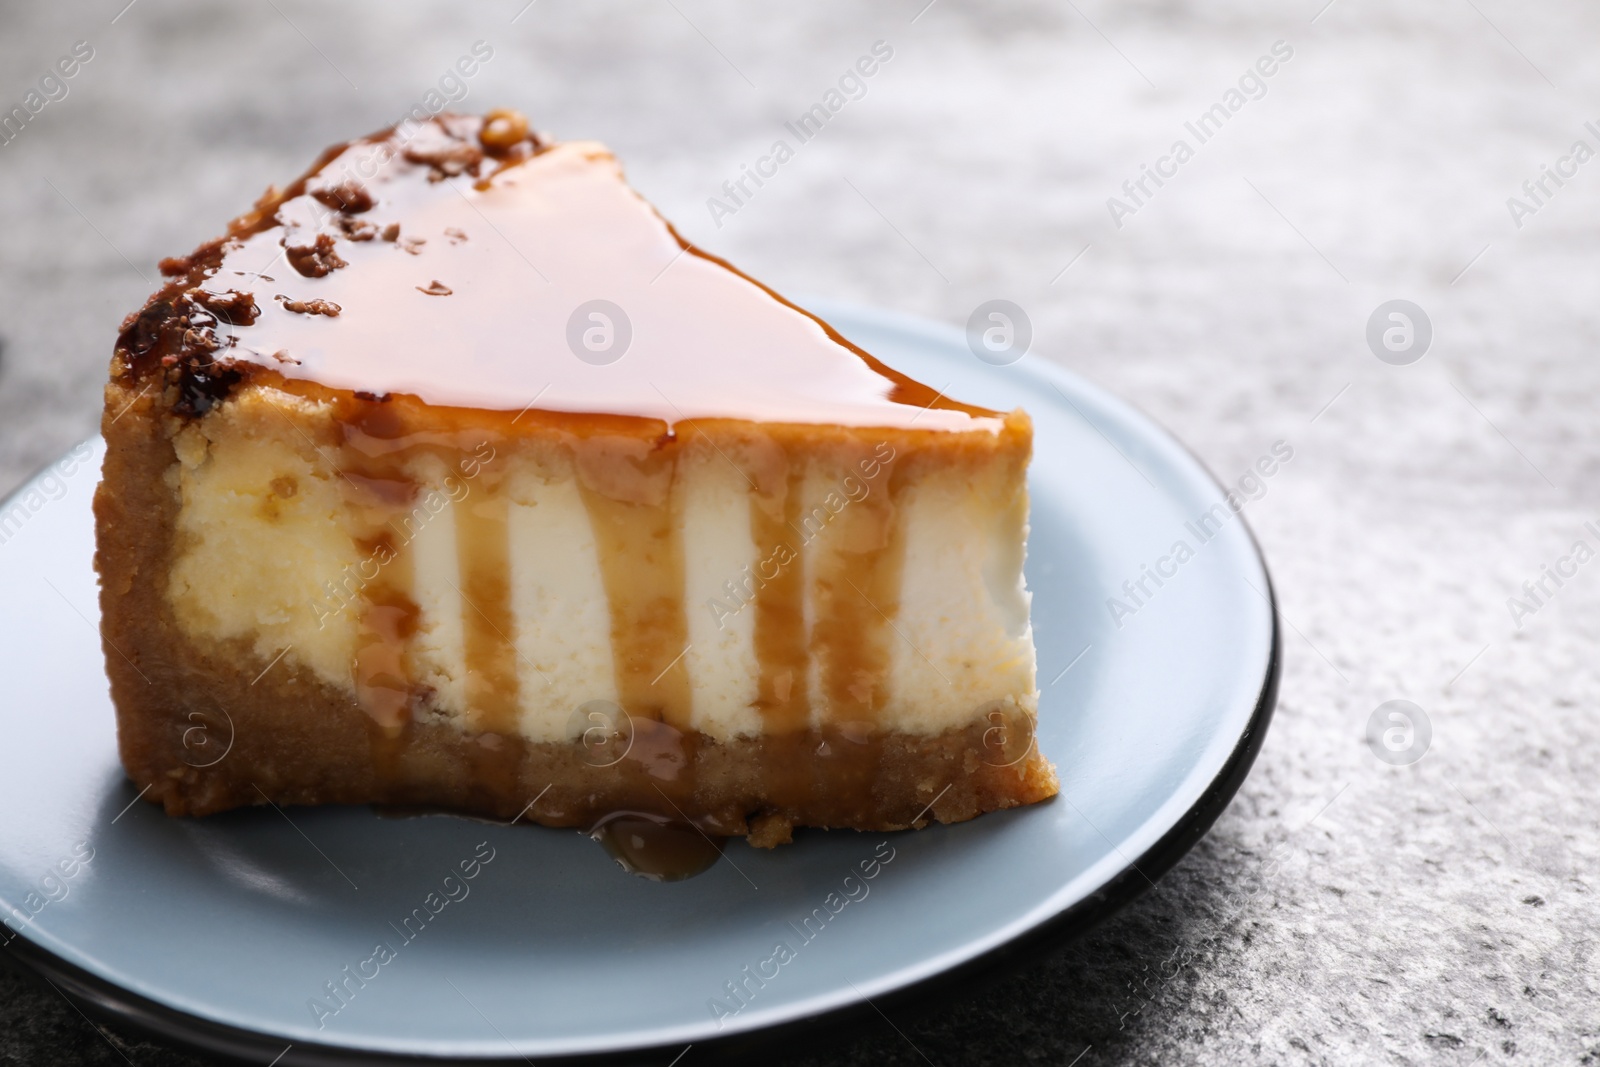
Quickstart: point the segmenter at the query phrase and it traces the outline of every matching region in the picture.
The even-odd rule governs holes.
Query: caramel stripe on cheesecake
[[[905,554],[905,472],[889,446],[847,448],[841,462],[818,463],[759,434],[730,448],[747,482],[750,538],[760,566],[752,604],[755,699],[768,749],[760,790],[771,810],[804,810],[823,802],[844,821],[870,809],[881,749],[880,715],[888,700]],[[691,804],[695,789],[694,685],[690,673],[681,483],[694,430],[670,437],[644,423],[569,437],[574,472],[591,527],[608,613],[616,693],[632,724],[628,762],[615,772],[637,777],[639,802],[670,817],[670,805]],[[423,691],[411,661],[411,645],[419,625],[410,516],[432,469],[466,469],[488,440],[510,450],[504,436],[442,425],[411,425],[398,404],[359,398],[340,406],[341,462],[348,502],[358,519],[358,547],[379,564],[360,592],[360,618],[354,672],[358,703],[375,724],[374,757],[393,771]],[[517,796],[523,707],[549,713],[519,680],[509,495],[502,464],[472,466],[474,481],[453,509],[467,722],[485,741],[481,771],[499,800]]]
[[[834,515],[825,533],[813,540],[811,567],[815,613],[811,645],[818,675],[823,741],[817,755],[833,764],[825,779],[846,819],[871,809],[882,753],[882,737],[878,723],[888,697],[895,634],[890,620],[898,614],[905,542],[901,484],[892,465],[893,453],[863,453],[855,464],[865,476],[853,484],[865,489],[864,495],[847,495],[836,514],[829,505],[839,503],[826,494],[800,518],[803,526],[824,514]]]
[[[401,735],[421,695],[411,662],[411,645],[420,621],[412,543],[437,507],[422,502],[423,470],[437,467],[448,482],[459,473],[472,481],[454,509],[466,676],[467,713],[477,730],[516,735],[520,704],[511,595],[509,500],[498,490],[502,472],[485,460],[495,454],[485,433],[417,426],[394,402],[356,396],[341,402],[335,419],[341,434],[340,466],[347,502],[358,519],[356,545],[360,555],[359,625],[353,671],[358,703],[389,741]]]
[[[520,715],[520,691],[515,643],[516,623],[511,594],[511,546],[508,498],[500,491],[495,474],[482,473],[480,491],[470,493],[455,509],[458,565],[462,611],[467,699],[475,728],[510,735],[517,735]]]
[[[811,720],[811,660],[805,610],[806,574],[803,539],[797,534],[806,469],[806,459],[779,448],[781,464],[757,464],[758,483],[750,498],[750,525],[758,562],[752,638],[758,673],[757,705],[769,751],[805,737]],[[777,759],[770,761],[763,784],[767,801],[777,807],[802,808],[816,791],[809,759]]]
[[[674,509],[675,451],[646,438],[604,435],[578,441],[575,456],[580,492],[593,528],[603,586],[608,600],[616,688],[621,706],[633,719],[662,722],[683,734],[691,729],[692,695],[685,654],[688,646],[684,564],[679,518]]]
[[[750,506],[751,531],[758,553],[753,642],[759,673],[757,701],[767,735],[780,735],[805,730],[810,723],[809,657],[804,606],[805,586],[801,544],[794,531],[799,517],[804,465],[785,455],[785,463],[771,492],[752,491]]]
[[[411,719],[412,687],[409,647],[421,614],[413,596],[413,563],[390,519],[409,508],[417,487],[403,465],[405,427],[381,405],[353,397],[339,406],[334,419],[341,436],[339,462],[346,500],[357,519],[356,547],[361,554],[356,573],[360,581],[358,634],[353,669],[357,702],[389,742],[398,739]]]
[[[801,516],[802,529],[826,522],[812,549],[816,614],[811,643],[820,676],[825,722],[840,728],[848,736],[870,733],[888,699],[894,632],[891,621],[898,612],[905,545],[901,481],[891,460],[865,451],[858,461],[863,470],[876,469],[876,477],[857,483],[865,486],[865,494],[833,509],[839,490],[830,489]]]
[[[383,534],[370,540],[357,542],[370,559],[388,560],[362,591],[358,636],[353,669],[358,703],[389,740],[400,736],[411,717],[412,688],[408,649],[417,628],[420,611],[411,596],[412,568],[410,556],[395,547],[389,535]]]

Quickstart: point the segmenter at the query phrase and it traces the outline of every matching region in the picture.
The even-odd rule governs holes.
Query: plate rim
[[[1274,582],[1256,534],[1242,513],[1238,518],[1264,579],[1271,634],[1267,664],[1254,707],[1232,751],[1193,804],[1151,846],[1083,898],[978,955],[879,995],[874,1002],[863,998],[811,1015],[693,1043],[717,1062],[734,1062],[789,1038],[826,1048],[853,1036],[882,1010],[901,1009],[921,1015],[972,991],[974,980],[1014,971],[1069,944],[1142,895],[1201,839],[1225,810],[1248,775],[1261,748],[1276,707],[1282,672],[1282,631]],[[244,1062],[279,1062],[319,1067],[359,1064],[526,1063],[522,1054],[470,1058],[293,1042],[269,1034],[194,1015],[122,987],[69,962],[16,932],[0,956],[12,969],[42,979],[86,1014],[179,1047]],[[863,317],[936,343],[951,344],[960,335],[948,323],[838,299],[813,299],[806,307],[826,308],[825,319]],[[1132,402],[1047,358],[1035,356],[1028,370],[1045,378],[1065,378],[1129,409],[1151,430],[1182,451],[1221,492],[1227,488],[1188,445]],[[543,1063],[583,1065],[636,1062],[681,1051],[675,1044],[540,1057]],[[0,508],[25,491],[51,464],[47,461],[1,501]]]

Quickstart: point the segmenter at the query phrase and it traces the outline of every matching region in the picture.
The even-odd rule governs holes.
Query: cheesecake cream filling
[[[364,543],[345,479],[316,437],[317,415],[308,402],[254,389],[177,433],[178,463],[168,476],[181,501],[169,597],[177,623],[204,648],[249,646],[262,665],[302,669],[359,700],[356,665],[364,643],[363,605],[375,584],[400,582],[417,610],[406,653],[421,712],[473,729],[483,728],[481,678],[473,679],[472,633],[495,632],[515,652],[503,662],[514,675],[514,728],[529,741],[572,740],[589,724],[580,708],[620,701],[613,617],[594,514],[577,477],[506,444],[498,452],[427,464],[416,472],[416,491],[388,546]],[[689,727],[721,740],[760,735],[771,728],[762,700],[808,698],[808,726],[857,722],[865,729],[929,735],[968,725],[993,712],[1035,711],[1034,652],[1022,573],[1026,503],[960,471],[932,470],[897,490],[898,551],[880,561],[893,575],[835,573],[839,553],[872,536],[874,510],[885,507],[887,474],[841,479],[837,471],[809,469],[797,480],[800,505],[781,543],[761,544],[749,478],[730,462],[712,456],[680,466],[673,488],[672,523],[681,564],[685,647],[650,686],[670,686],[687,678]],[[792,672],[763,666],[760,588],[778,581],[799,581],[803,616],[792,644],[804,651],[826,627],[880,616],[881,671],[854,679],[829,675],[819,655],[803,655]],[[508,615],[494,623],[474,600],[462,548],[484,521],[503,522],[508,536]],[[870,704],[870,715],[838,709]]]

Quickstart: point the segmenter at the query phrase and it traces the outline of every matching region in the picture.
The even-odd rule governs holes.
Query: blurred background
[[[631,179],[689,238],[790,295],[840,298],[962,325],[982,300],[1014,300],[1033,321],[1032,351],[1111,388],[1167,426],[1233,485],[1280,441],[1294,454],[1245,506],[1277,581],[1287,658],[1280,708],[1255,771],[1208,838],[1133,907],[1051,961],[980,987],[938,1015],[904,1015],[814,1063],[1600,1063],[1597,755],[1600,751],[1600,565],[1581,570],[1532,604],[1525,589],[1581,540],[1600,548],[1600,446],[1593,429],[1600,370],[1600,9],[1582,0],[1456,0],[1400,5],[1369,0],[1010,0],[754,5],[694,0],[450,4],[75,2],[8,6],[0,15],[0,112],[27,109],[0,137],[0,492],[96,431],[101,384],[119,321],[156,287],[156,262],[214,236],[272,182],[287,183],[327,144],[384,126],[436,93],[463,110],[516,106],[557,137],[603,139],[623,158]],[[91,1025],[47,987],[0,974],[0,1063],[190,1064],[187,1056]],[[1367,731],[1377,707],[1412,700],[1432,729],[1402,766]],[[873,48],[891,53],[804,144],[787,130]],[[797,150],[773,178],[737,203],[722,189],[782,138]],[[1369,341],[1369,321],[1391,300],[1410,300],[1413,336],[1399,348]],[[493,53],[469,79],[451,70],[480,41]]]

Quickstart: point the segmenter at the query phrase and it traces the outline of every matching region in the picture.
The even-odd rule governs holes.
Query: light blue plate
[[[260,809],[201,819],[174,819],[140,801],[120,771],[98,635],[91,504],[103,446],[96,442],[51,468],[0,508],[0,668],[9,696],[0,710],[0,911],[19,932],[10,949],[90,1007],[194,1045],[266,1060],[292,1045],[282,1064],[423,1056],[531,1060],[633,1050],[727,1052],[833,1011],[841,1019],[916,991],[918,1002],[979,969],[1083,929],[1159,876],[1205,831],[1240,783],[1260,743],[1277,689],[1277,633],[1268,575],[1252,538],[1211,477],[1183,447],[1129,406],[1033,355],[1006,367],[977,360],[958,331],[881,312],[819,304],[842,332],[895,367],[966,402],[1031,412],[1037,432],[1028,569],[1042,690],[1038,743],[1061,773],[1062,793],[1054,802],[901,835],[802,832],[793,846],[763,852],[733,841],[723,862],[692,880],[661,885],[624,874],[600,848],[577,833],[439,817],[384,820],[365,808]],[[1165,557],[1163,585],[1147,578],[1137,603],[1123,588]],[[1169,556],[1180,540],[1194,553],[1180,565]],[[465,860],[476,877],[446,882]],[[1135,610],[1114,620],[1110,596]],[[1221,502],[1214,525],[1191,525]]]

